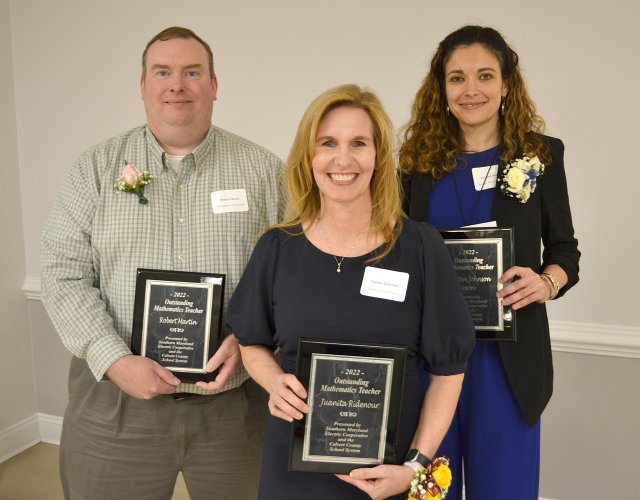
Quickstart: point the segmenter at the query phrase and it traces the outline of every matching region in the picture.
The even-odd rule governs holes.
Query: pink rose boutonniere
[[[141,171],[132,164],[126,162],[122,169],[120,177],[117,180],[115,187],[118,191],[134,193],[138,196],[139,203],[145,205],[148,203],[148,199],[144,195],[144,186],[148,184],[153,178],[149,171]]]

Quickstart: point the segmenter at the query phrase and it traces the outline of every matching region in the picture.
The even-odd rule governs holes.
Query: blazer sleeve
[[[421,173],[414,173],[409,175],[405,174],[402,178],[402,200],[404,213],[411,219],[420,222],[428,222],[429,218],[429,198],[435,182],[431,176]]]
[[[561,140],[545,136],[545,140],[550,148],[552,156],[552,162],[545,170],[540,182],[542,201],[542,239],[544,247],[542,255],[543,259],[542,264],[543,268],[551,264],[557,264],[565,271],[568,277],[568,283],[559,291],[558,298],[578,282],[580,252],[578,248],[578,242],[574,235],[564,164],[564,145]]]

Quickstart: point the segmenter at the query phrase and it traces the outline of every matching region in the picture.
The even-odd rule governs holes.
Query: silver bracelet
[[[407,466],[413,469],[415,473],[417,473],[424,468],[419,462],[415,461],[405,461],[403,465]]]

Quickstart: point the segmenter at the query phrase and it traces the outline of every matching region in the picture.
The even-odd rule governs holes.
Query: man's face
[[[196,39],[175,38],[165,41],[157,41],[150,46],[147,52],[145,73],[141,79],[141,92],[149,125],[154,134],[160,132],[166,133],[178,129],[193,130],[194,135],[202,135],[210,128],[213,105],[217,95],[217,81],[215,77],[211,77],[207,51]]]

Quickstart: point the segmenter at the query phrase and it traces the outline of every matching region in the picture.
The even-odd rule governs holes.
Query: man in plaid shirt
[[[182,471],[192,499],[255,498],[265,420],[266,395],[249,377],[241,365],[237,341],[230,332],[206,367],[220,372],[214,382],[182,383],[168,370],[149,358],[133,355],[130,347],[136,274],[138,268],[220,273],[226,274],[225,309],[261,230],[279,221],[285,204],[280,178],[283,163],[269,151],[210,124],[218,87],[210,46],[189,29],[173,27],[162,31],[149,42],[143,54],[140,86],[148,123],[93,147],[79,158],[60,192],[42,235],[43,302],[65,346],[73,353],[69,379],[69,403],[65,415],[61,441],[61,477],[67,499],[170,499],[178,472]],[[133,193],[122,192],[115,187],[126,163],[152,176],[144,190],[145,204]],[[137,172],[128,166],[127,175]]]

